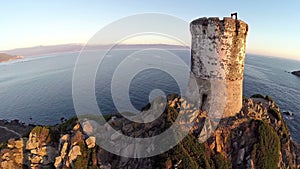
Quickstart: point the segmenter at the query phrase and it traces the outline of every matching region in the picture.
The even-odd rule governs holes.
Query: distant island
[[[300,77],[300,69],[299,71],[295,71],[291,72],[292,74]]]
[[[15,55],[11,55],[4,53],[0,53],[0,62],[10,61],[18,59],[23,59],[24,57],[23,56]]]

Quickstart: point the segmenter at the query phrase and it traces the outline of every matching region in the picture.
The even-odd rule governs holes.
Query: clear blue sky
[[[300,43],[298,42],[300,37],[300,8],[300,1],[295,0],[285,1],[272,0],[239,1],[209,0],[205,1],[197,0],[190,0],[186,1],[180,0],[155,0],[149,1],[133,0],[127,1],[123,0],[115,1],[102,1],[98,0],[92,1],[67,1],[69,0],[61,1],[57,0],[47,1],[35,1],[5,1],[1,2],[0,19],[0,51],[14,48],[35,46],[71,43],[85,43],[102,27],[116,20],[129,15],[147,12],[157,12],[169,14],[176,16],[185,20],[190,21],[196,18],[206,16],[227,16],[232,12],[238,11],[240,18],[248,23],[250,27],[247,50],[248,53],[254,53],[299,59],[300,57]]]

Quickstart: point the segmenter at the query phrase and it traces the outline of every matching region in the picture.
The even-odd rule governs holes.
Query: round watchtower
[[[248,25],[244,22],[237,19],[237,14],[234,18],[226,17],[221,20],[218,18],[206,18],[206,17],[197,19],[191,22],[190,29],[192,35],[191,58],[191,71],[196,79],[200,90],[200,100],[202,100],[200,109],[207,111],[208,107],[213,106],[215,101],[223,99],[225,107],[223,114],[223,117],[233,116],[241,110],[242,106],[242,101],[244,65],[246,42],[246,38],[248,30]],[[226,91],[219,91],[225,93],[223,98],[216,98],[217,96],[211,94],[212,84],[223,84]],[[214,89],[218,91],[218,88]]]

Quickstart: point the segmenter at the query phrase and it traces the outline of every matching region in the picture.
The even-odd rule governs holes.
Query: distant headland
[[[24,57],[23,56],[15,55],[11,55],[4,53],[0,53],[0,62],[10,61],[19,59],[23,59]]]
[[[60,45],[39,46],[30,47],[24,48],[19,48],[8,50],[0,51],[0,53],[6,53],[12,55],[17,55],[21,54],[21,55],[26,57],[37,56],[52,54],[58,53],[73,52],[78,52],[82,50],[83,48],[86,50],[105,50],[110,48],[111,44],[104,45],[100,45],[94,44],[96,45],[90,45],[86,46],[85,44],[58,44]],[[114,45],[114,49],[124,49],[128,50],[129,49],[157,48],[172,49],[189,49],[189,47],[187,46],[178,45],[166,44],[117,44],[119,45]]]

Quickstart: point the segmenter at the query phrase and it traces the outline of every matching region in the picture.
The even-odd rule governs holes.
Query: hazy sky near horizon
[[[68,0],[64,1],[55,0],[49,1],[32,1],[4,1],[1,3],[0,20],[0,51],[17,48],[44,45],[48,45],[72,43],[85,43],[99,30],[104,26],[123,17],[146,12],[156,12],[168,14],[178,17],[188,22],[200,17],[207,16],[216,16],[218,17],[229,16],[231,12],[238,12],[238,17],[248,23],[250,28],[247,45],[247,52],[266,55],[292,58],[299,59],[300,55],[298,38],[300,38],[300,23],[299,19],[300,15],[300,1],[292,0],[286,2],[277,0],[261,1],[256,0],[252,1],[223,1],[211,0],[207,1],[195,0],[186,1],[178,0],[163,0],[141,1],[136,0],[126,1],[101,1],[97,0],[87,1],[72,1]]]

